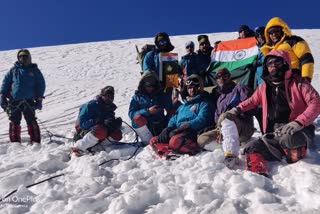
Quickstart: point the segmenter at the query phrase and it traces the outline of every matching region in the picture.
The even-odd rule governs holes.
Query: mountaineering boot
[[[148,125],[144,125],[144,126],[137,128],[135,128],[135,130],[140,138],[142,142],[144,145],[148,145],[149,142],[152,137],[152,135],[150,131],[147,126]]]
[[[33,121],[32,123],[27,125],[28,133],[29,134],[31,143],[39,143],[41,142],[40,131],[37,121]]]
[[[74,147],[72,147],[71,150],[76,150],[72,148],[76,147],[75,148],[79,150],[85,151],[89,148],[94,146],[95,145],[99,142],[99,140],[98,138],[94,136],[92,132],[87,132],[89,133],[85,134],[83,138],[75,142]]]
[[[9,136],[10,142],[21,142],[21,125],[19,124],[15,124],[14,122],[10,122],[9,127]]]
[[[245,168],[246,170],[251,171],[255,173],[263,175],[267,177],[269,177],[268,175],[267,164],[265,160],[261,154],[256,152],[254,153],[245,154]]]
[[[223,162],[227,168],[232,169],[234,169],[237,163],[237,156],[230,154],[225,154],[225,157]]]

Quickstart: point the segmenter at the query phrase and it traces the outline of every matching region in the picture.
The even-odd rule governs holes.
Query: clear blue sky
[[[294,29],[320,29],[320,15],[319,8],[314,5],[317,0],[292,1],[268,0],[264,1],[242,0],[244,1],[230,0],[184,0],[110,0],[0,0],[0,25],[1,29],[0,38],[0,50],[5,50],[34,47],[77,43],[121,39],[152,37],[159,31],[164,31],[172,35],[197,34],[204,33],[237,31],[240,25],[247,24],[252,28],[265,24],[272,16],[278,16],[282,18]]]

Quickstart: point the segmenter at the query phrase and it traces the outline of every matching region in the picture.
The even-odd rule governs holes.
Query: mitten
[[[169,134],[170,132],[174,130],[174,128],[172,127],[168,127],[164,129],[158,136],[158,142],[161,143],[168,143],[170,139]]]
[[[42,108],[42,99],[36,99],[35,104],[35,109],[41,110]]]
[[[187,122],[182,123],[178,128],[177,128],[170,132],[169,135],[170,138],[175,135],[181,133],[190,128],[190,124]]]
[[[221,114],[218,119],[217,123],[217,127],[221,127],[221,124],[224,119],[228,119],[233,121],[237,116],[238,115],[240,114],[240,111],[235,107],[233,108],[232,109]]]
[[[287,134],[293,135],[295,133],[303,129],[303,125],[299,124],[297,121],[294,121],[290,122],[276,129],[275,132],[280,135]]]
[[[1,95],[0,102],[1,107],[3,110],[7,110],[6,109],[8,106],[8,102],[7,98],[3,95]]]
[[[117,118],[111,118],[104,120],[104,124],[108,130],[109,133],[112,133],[116,130],[121,128],[122,123],[122,119],[119,117]]]

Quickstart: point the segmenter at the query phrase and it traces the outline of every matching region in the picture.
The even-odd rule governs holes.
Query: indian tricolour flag
[[[231,72],[232,78],[235,81],[247,85],[252,88],[254,87],[254,82],[256,67],[255,63],[259,52],[259,50],[256,44],[256,41],[254,37],[239,39],[233,40],[223,41],[217,44],[216,48],[212,53],[212,62],[208,69],[210,72],[210,77],[215,85],[216,78],[215,77],[215,72],[220,68],[225,67]]]

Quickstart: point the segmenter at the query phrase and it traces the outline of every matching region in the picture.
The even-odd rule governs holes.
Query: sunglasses
[[[222,79],[220,78],[225,79],[229,78],[230,74],[228,73],[223,73],[216,75],[216,79]]]
[[[266,64],[267,67],[269,67],[273,65],[276,66],[280,66],[284,64],[284,63],[283,59],[279,58],[277,58],[269,60]]]
[[[186,86],[195,85],[196,86],[200,85],[200,83],[198,79],[191,79],[186,81]]]
[[[155,88],[157,86],[153,85],[145,85],[146,88]]]
[[[191,45],[187,46],[186,45],[186,49],[194,48],[194,46],[189,46]]]
[[[28,55],[20,55],[19,58],[28,58]]]
[[[282,30],[278,28],[274,29],[272,29],[268,31],[268,34],[277,34],[281,33]]]
[[[161,40],[159,41],[158,42],[159,45],[164,45],[168,43],[167,40]]]

